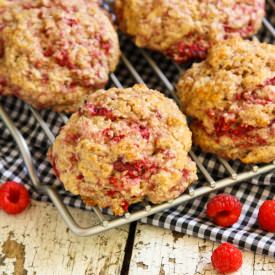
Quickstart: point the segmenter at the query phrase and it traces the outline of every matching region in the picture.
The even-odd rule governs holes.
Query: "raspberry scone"
[[[229,159],[239,159],[245,163],[251,163],[270,162],[275,159],[275,46],[254,41],[248,41],[235,38],[222,42],[211,49],[206,60],[199,64],[195,64],[181,76],[178,86],[178,93],[183,109],[192,119],[192,128],[194,142],[200,146],[203,150],[208,151]]]
[[[187,125],[185,117],[180,111],[174,102],[158,92],[150,89],[143,85],[136,85],[131,88],[125,89],[114,88],[107,90],[100,90],[90,95],[85,103],[78,112],[73,115],[60,133],[48,154],[55,173],[63,183],[66,189],[76,195],[80,195],[86,204],[99,206],[103,208],[111,207],[115,215],[121,215],[128,210],[129,205],[146,199],[156,204],[178,197],[196,178],[196,164],[187,156],[191,146],[191,133]]]
[[[51,108],[57,111],[71,112],[76,110],[83,101],[86,95],[104,86],[108,80],[108,73],[114,70],[118,62],[119,56],[119,45],[117,35],[108,17],[95,1],[79,0],[24,0],[7,3],[0,10],[0,95],[15,95],[30,104],[38,108]]]
[[[143,47],[162,52],[173,59],[177,62],[184,62],[191,59],[204,59],[208,50],[215,42],[235,36],[248,37],[253,35],[260,27],[264,12],[265,0],[228,0],[224,1],[216,0],[145,0],[116,0],[116,12],[121,30],[133,37],[137,46]]]

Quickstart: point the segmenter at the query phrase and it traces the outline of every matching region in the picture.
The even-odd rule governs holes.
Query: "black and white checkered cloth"
[[[217,226],[207,219],[205,212],[206,204],[209,199],[217,194],[216,192],[190,202],[143,219],[142,222],[197,236],[215,241],[230,242],[249,250],[275,257],[275,238],[274,234],[262,231],[257,224],[257,215],[259,207],[265,200],[275,198],[275,172],[259,176],[248,182],[235,185],[222,191],[237,196],[243,204],[242,214],[238,222],[231,227],[226,229]],[[28,143],[39,178],[45,184],[55,186],[62,198],[65,204],[79,208],[88,209],[79,198],[65,191],[60,183],[51,172],[50,166],[45,156],[50,143],[47,137],[33,116],[28,106],[21,101],[14,98],[6,98],[0,97],[0,102],[21,132]],[[33,187],[27,171],[13,138],[0,120],[0,182],[13,180],[25,183],[31,194],[33,199],[45,201],[50,200],[47,196],[39,192]],[[139,49],[134,46],[128,38],[121,36],[121,48],[124,53],[148,86],[166,92],[166,88],[143,57]],[[203,153],[198,148],[194,151],[215,180],[227,177],[225,169],[213,155]],[[176,83],[179,75],[179,70],[173,63],[159,54],[147,51],[172,83]],[[40,114],[47,123],[54,134],[57,135],[63,121],[59,114],[49,111],[41,111]],[[116,71],[116,76],[125,87],[133,85],[136,81],[122,61]],[[264,26],[257,36],[262,41],[274,43],[274,37]],[[274,27],[275,21],[274,10],[268,4],[267,11],[267,18]],[[236,161],[230,163],[237,173],[243,171],[248,168]]]

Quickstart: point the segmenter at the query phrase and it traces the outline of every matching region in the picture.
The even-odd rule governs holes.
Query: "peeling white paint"
[[[32,201],[32,207],[21,214],[16,216],[9,216],[0,210],[0,259],[4,256],[2,246],[9,237],[11,231],[13,235],[11,239],[23,244],[25,248],[25,256],[24,267],[27,271],[27,274],[46,275],[63,275],[71,274],[75,275],[94,274],[114,275],[119,274],[122,266],[124,255],[124,249],[128,235],[128,226],[124,226],[99,235],[85,238],[77,237],[68,231],[63,221],[54,207],[51,204]],[[93,213],[76,209],[72,209],[73,215],[78,217],[83,225],[91,224],[93,220]],[[0,274],[6,274],[10,275],[14,274],[14,267],[15,259],[4,259],[0,268]]]
[[[50,204],[33,201],[30,209],[17,216],[10,216],[0,211],[0,274],[13,275],[15,259],[8,258],[3,259],[3,253],[2,246],[9,238],[24,246],[24,267],[28,275],[65,275],[69,274],[78,275],[119,275],[122,267],[125,246],[128,235],[128,226],[124,226],[99,235],[85,238],[76,237],[67,229],[55,208]],[[137,229],[129,275],[168,275],[172,274],[205,275],[217,274],[213,269],[210,263],[211,254],[217,244],[196,238],[143,224],[138,224]],[[244,262],[240,271],[234,274],[257,275],[275,275],[275,259],[254,254],[250,252],[244,252]],[[93,213],[72,208],[72,213],[84,226],[93,222]]]
[[[174,233],[171,231],[143,224],[139,224],[137,228],[129,275],[150,275],[171,275],[186,275],[208,275],[217,274],[212,267],[210,258],[213,250],[218,244],[178,233]],[[243,252],[244,257],[242,267],[240,271],[233,273],[236,275],[275,275],[275,259],[255,254],[251,252]]]

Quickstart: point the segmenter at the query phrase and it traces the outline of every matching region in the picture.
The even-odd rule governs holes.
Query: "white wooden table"
[[[105,275],[128,274],[132,275],[149,274],[181,274],[216,274],[210,263],[210,256],[217,244],[171,231],[142,224],[132,225],[130,229],[128,225],[95,236],[83,238],[75,236],[67,229],[56,210],[51,204],[32,201],[32,205],[28,210],[17,216],[10,216],[0,211],[0,275],[10,274],[23,275],[29,274],[34,275],[65,275],[69,274],[78,275]],[[234,274],[259,275],[275,275],[275,259],[269,257],[256,255],[250,252],[244,252],[244,262],[240,271]],[[76,209],[72,209],[73,213],[83,223],[88,225],[93,221],[92,213]]]

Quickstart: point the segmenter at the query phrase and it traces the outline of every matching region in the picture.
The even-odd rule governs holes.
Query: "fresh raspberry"
[[[275,233],[275,200],[266,200],[261,206],[259,210],[258,217],[258,222],[260,226],[262,229],[270,232]]]
[[[213,251],[213,253],[211,257],[211,261],[213,266],[218,272],[223,273],[228,273],[237,271],[241,266],[242,264],[242,252],[233,245],[228,243],[223,243]]]
[[[209,218],[213,219],[214,223],[218,225],[223,227],[227,227],[232,225],[236,222],[238,221],[242,209],[242,205],[239,200],[235,197],[231,195],[227,194],[219,194],[210,200],[207,205],[207,214]]]
[[[27,208],[30,202],[28,190],[23,185],[16,182],[6,182],[0,186],[0,208],[2,208],[6,213],[11,214],[18,214],[22,212],[23,210]]]

